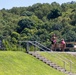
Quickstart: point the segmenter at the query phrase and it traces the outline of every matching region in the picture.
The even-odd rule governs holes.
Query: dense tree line
[[[51,44],[50,39],[51,35],[54,33],[58,36],[59,40],[58,43],[62,37],[63,38],[67,41],[76,41],[76,7],[75,9],[76,5],[76,2],[72,1],[73,2],[64,3],[60,5],[59,3],[54,2],[50,4],[48,3],[42,3],[44,4],[38,3],[31,6],[25,7],[13,7],[12,9],[8,9],[2,8],[4,9],[0,10],[0,39],[6,39],[11,42],[15,44],[16,45],[19,40],[29,40],[40,41],[44,42],[45,45],[49,46]]]

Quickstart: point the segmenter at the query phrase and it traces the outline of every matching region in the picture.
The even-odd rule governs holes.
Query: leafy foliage
[[[61,17],[61,13],[58,9],[55,9],[51,10],[50,14],[48,14],[47,18],[50,19],[54,19],[59,17],[60,15]]]
[[[34,23],[29,19],[23,19],[18,22],[19,27],[18,31],[19,33],[23,31],[21,30],[24,30],[24,28],[28,28],[31,29],[34,25]]]
[[[19,40],[32,40],[37,41],[35,40],[45,42],[45,45],[46,43],[48,47],[50,43],[50,38],[53,33],[57,34],[58,38],[58,40],[62,40],[60,39],[63,38],[67,41],[76,41],[76,7],[75,9],[76,5],[76,2],[72,2],[64,3],[60,5],[59,3],[54,2],[50,4],[48,3],[42,3],[44,4],[38,3],[28,7],[13,7],[13,8],[8,10],[4,9],[0,10],[0,39],[5,39],[10,42],[14,43],[16,46]],[[48,45],[47,43],[48,41]]]

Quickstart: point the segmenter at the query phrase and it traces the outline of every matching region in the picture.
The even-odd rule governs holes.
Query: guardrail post
[[[29,42],[27,40],[26,44],[27,42],[26,46],[27,44],[26,48],[27,46],[26,50],[26,53],[30,52],[29,51]]]
[[[36,50],[36,46],[34,46],[34,53]],[[35,45],[35,42],[34,43]]]

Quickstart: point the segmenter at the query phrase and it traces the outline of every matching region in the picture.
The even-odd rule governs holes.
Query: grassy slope
[[[55,70],[56,69],[51,68],[47,65],[35,58],[34,57],[23,52],[19,52],[7,51],[0,51],[0,75],[66,75],[60,72]]]
[[[71,71],[75,73],[76,73],[76,57],[70,54],[64,53],[52,52],[54,53],[49,52],[51,53],[45,52],[38,52],[45,57],[58,65],[63,67],[64,69],[64,60],[65,62],[65,69],[70,71],[70,66],[71,64]],[[72,63],[70,64],[70,61],[71,59]]]

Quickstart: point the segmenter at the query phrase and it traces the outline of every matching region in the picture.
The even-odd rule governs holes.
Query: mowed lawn
[[[50,67],[41,61],[40,61],[34,57],[30,55],[29,55],[26,53],[18,51],[0,51],[0,75],[66,75]]]

